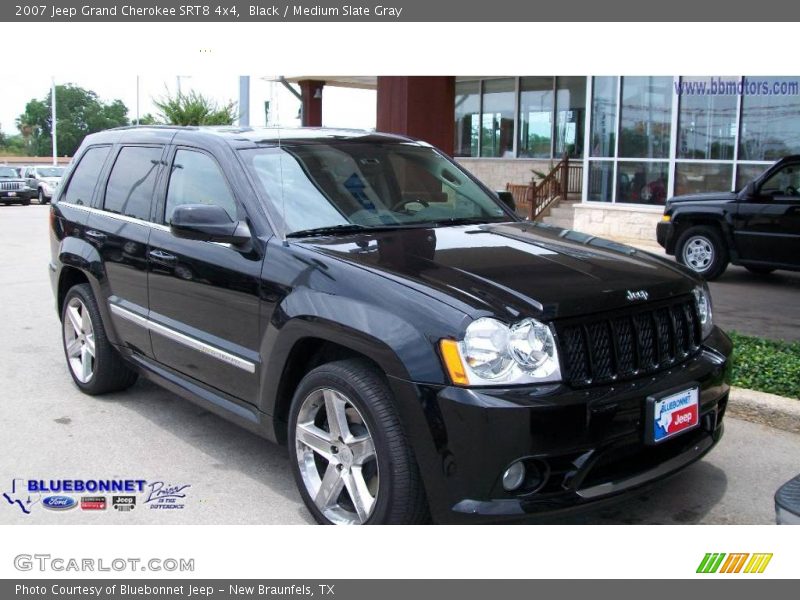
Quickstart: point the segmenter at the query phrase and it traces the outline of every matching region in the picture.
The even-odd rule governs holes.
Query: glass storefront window
[[[800,92],[797,88],[799,77],[754,78],[745,77],[742,102],[741,133],[739,144],[739,160],[764,160],[773,161],[787,155],[800,153]],[[751,86],[763,83],[765,89],[749,89],[748,80]]]
[[[664,205],[667,197],[668,187],[668,162],[620,162],[616,164],[618,169],[616,202],[656,205]]]
[[[670,142],[672,97],[674,93],[672,77],[635,76],[622,78],[622,97],[620,117],[620,143],[619,156],[633,158],[668,158]]]
[[[484,81],[483,98],[483,108],[481,134],[481,157],[513,157],[513,146],[515,111],[515,82],[513,78],[505,79],[490,79]]]
[[[455,137],[454,152],[455,156],[468,157],[477,157],[479,147],[480,115],[480,81],[470,81],[468,82],[457,82],[455,90]]]
[[[605,202],[611,202],[613,197],[613,171],[614,163],[611,161],[589,161],[589,171],[587,197],[588,201]]]
[[[578,158],[583,156],[584,129],[586,97],[586,77],[578,76],[558,77],[556,81],[556,127],[555,158],[560,158],[566,153],[572,158]]]
[[[553,77],[522,77],[520,81],[520,135],[518,153],[520,157],[541,158],[550,158],[552,150],[553,116],[554,100]]]
[[[591,156],[600,157],[613,157],[615,153],[615,139],[617,96],[617,77],[604,76],[593,78],[593,90],[591,128]]]
[[[736,131],[737,95],[693,95],[685,94],[680,97],[677,158],[733,160]],[[683,77],[682,82],[690,83],[695,82],[708,84],[709,77]],[[714,80],[734,83],[739,80],[735,76],[725,78],[714,78]]]
[[[737,166],[736,187],[737,190],[741,190],[746,184],[752,181],[764,173],[772,164],[740,164]]]
[[[694,193],[722,191],[729,191],[732,186],[732,164],[698,163],[678,163],[676,165],[675,182],[675,195]]]

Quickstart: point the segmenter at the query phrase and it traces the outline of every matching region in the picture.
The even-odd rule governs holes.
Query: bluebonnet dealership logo
[[[114,497],[114,506],[120,512],[129,512],[136,504],[136,497],[140,496],[140,502],[154,509],[184,509],[189,484],[174,484],[159,480],[149,482],[144,479],[53,479],[49,480],[14,478],[9,489],[1,494],[8,504],[26,514],[30,514],[33,508],[38,505],[46,509],[56,511],[66,511],[78,505],[80,496],[82,502],[88,498],[102,499],[105,509],[105,498],[100,494],[120,494]]]

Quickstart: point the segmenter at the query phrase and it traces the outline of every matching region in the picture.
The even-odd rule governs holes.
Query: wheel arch
[[[103,325],[108,338],[112,344],[118,344],[118,337],[106,302],[107,288],[105,284],[105,273],[102,260],[98,250],[83,240],[72,237],[66,237],[61,240],[56,263],[58,265],[57,282],[55,286],[56,302],[59,318],[61,318],[64,300],[70,288],[77,284],[86,283],[90,286],[97,302]]]
[[[327,336],[318,334],[297,338],[288,352],[279,375],[275,378],[269,377],[276,383],[270,395],[274,398],[270,409],[272,413],[275,438],[278,443],[283,444],[287,443],[289,413],[293,397],[300,383],[306,374],[318,366],[338,360],[349,359],[357,359],[363,361],[385,378],[386,368],[377,360],[367,354],[363,348],[357,349],[352,346],[334,340]]]
[[[673,214],[672,221],[675,227],[675,232],[674,237],[676,245],[675,252],[679,251],[677,244],[683,234],[689,229],[696,226],[703,226],[712,227],[718,230],[729,249],[734,248],[733,243],[733,238],[730,225],[726,211],[710,211],[696,212],[693,210],[679,210]]]

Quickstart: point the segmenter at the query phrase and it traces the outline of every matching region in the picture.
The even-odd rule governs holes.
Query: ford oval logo
[[[638,291],[627,290],[626,297],[627,301],[646,301],[649,297],[648,291],[642,290],[636,290]]]
[[[49,496],[44,498],[42,502],[44,507],[50,510],[67,510],[75,507],[77,503],[75,499],[67,496],[57,495],[59,496]]]

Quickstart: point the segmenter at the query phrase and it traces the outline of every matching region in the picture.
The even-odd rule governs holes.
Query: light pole
[[[51,76],[51,117],[52,125],[51,129],[52,145],[52,154],[53,166],[57,166],[57,127],[56,104],[56,88],[54,76]]]
[[[136,125],[139,126],[140,122],[140,78],[138,74],[136,77]]]
[[[177,94],[179,98],[182,94],[181,89],[181,79],[184,78],[191,78],[191,76],[189,75],[177,75],[176,77],[177,89]]]

